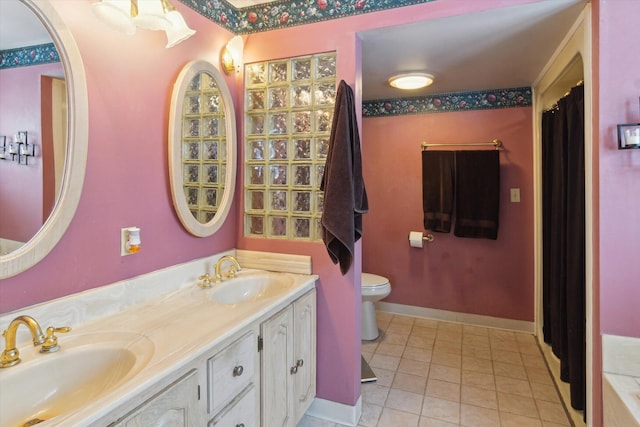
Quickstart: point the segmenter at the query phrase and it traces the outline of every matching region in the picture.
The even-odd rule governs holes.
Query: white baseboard
[[[445,321],[509,330],[534,334],[535,332],[535,322],[532,322],[465,313],[461,313],[435,309],[386,302],[382,301],[376,303],[376,308],[381,311],[397,314]]]
[[[351,406],[336,402],[318,398],[316,397],[310,406],[306,413],[306,415],[348,426],[357,426],[359,420],[362,412],[362,397],[360,396],[355,406]]]

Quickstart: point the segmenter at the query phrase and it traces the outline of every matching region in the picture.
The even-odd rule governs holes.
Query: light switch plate
[[[518,188],[511,188],[510,191],[510,201],[513,203],[519,203],[520,201],[520,189]]]

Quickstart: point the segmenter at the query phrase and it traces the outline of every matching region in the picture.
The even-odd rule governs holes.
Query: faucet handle
[[[233,265],[231,265],[226,275],[227,278],[234,278],[239,270]]]
[[[198,282],[198,286],[203,289],[207,288],[211,288],[213,279],[208,273],[204,273],[206,274],[199,276],[199,278],[197,278],[203,282],[199,283]]]
[[[69,327],[53,327],[51,326],[46,329],[46,336],[45,341],[40,349],[40,353],[50,353],[55,352],[59,350],[58,339],[55,333],[67,333],[72,329]]]

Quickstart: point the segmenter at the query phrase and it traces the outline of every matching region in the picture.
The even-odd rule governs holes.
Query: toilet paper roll
[[[412,231],[409,233],[409,237],[410,247],[421,248],[423,248],[423,233],[421,232],[416,231]]]

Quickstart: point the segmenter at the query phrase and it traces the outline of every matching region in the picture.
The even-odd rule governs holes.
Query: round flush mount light
[[[425,73],[406,73],[393,76],[388,81],[391,86],[400,89],[406,90],[410,90],[422,88],[426,87],[432,84],[434,79],[433,75]]]

